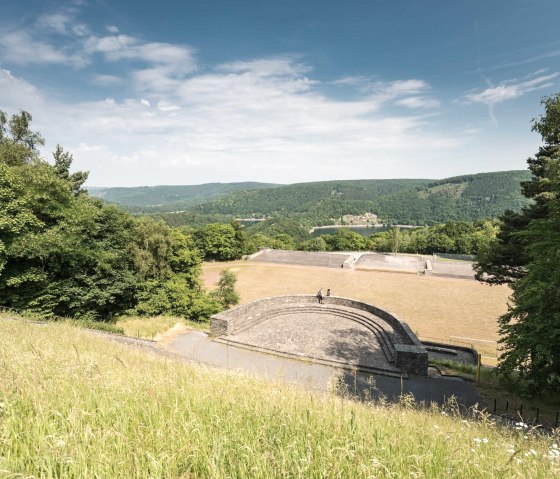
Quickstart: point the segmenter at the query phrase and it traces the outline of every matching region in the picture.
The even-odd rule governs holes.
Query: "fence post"
[[[477,383],[480,383],[481,364],[481,353],[478,353],[478,357],[477,374]]]
[[[496,413],[497,407],[497,400],[495,397],[494,402],[494,413]]]
[[[536,413],[536,422],[538,425],[539,421],[539,413],[540,411],[538,407],[537,406]]]

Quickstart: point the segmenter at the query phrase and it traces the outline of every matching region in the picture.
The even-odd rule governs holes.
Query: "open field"
[[[488,341],[498,340],[497,318],[506,311],[510,289],[505,286],[490,286],[466,279],[442,278],[394,272],[365,271],[263,263],[244,261],[225,263],[205,263],[203,268],[205,284],[209,287],[213,287],[222,269],[229,268],[238,273],[237,288],[241,296],[241,302],[246,303],[262,297],[289,294],[315,294],[321,286],[324,290],[331,288],[333,295],[348,297],[365,301],[397,314],[401,320],[407,322],[420,337],[426,339],[432,338],[460,343],[474,344],[484,355],[486,364],[496,364],[491,358],[495,353],[495,344],[458,338],[470,338]]]
[[[455,477],[468,478],[552,478],[560,475],[560,453],[556,438],[500,427],[489,420],[471,421],[455,417],[452,409],[419,411],[406,399],[396,406],[379,403],[358,404],[341,396],[312,394],[301,389],[237,374],[223,373],[161,357],[106,340],[84,330],[62,323],[39,325],[0,319],[0,477],[215,478],[271,478],[275,477],[314,478],[418,477],[429,478]]]

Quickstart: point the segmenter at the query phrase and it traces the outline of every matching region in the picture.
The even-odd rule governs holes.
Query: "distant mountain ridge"
[[[279,185],[270,183],[248,182],[240,182],[236,183],[211,183],[196,185],[170,185],[127,187],[91,187],[87,188],[91,196],[97,197],[129,208],[155,207],[162,208],[161,211],[176,211],[201,202],[208,201],[220,196],[239,191],[244,191],[265,188],[273,188]],[[169,210],[165,208],[169,205]]]
[[[315,182],[286,185],[269,185],[262,183],[240,183],[185,186],[168,186],[133,188],[106,188],[102,195],[94,189],[91,194],[136,210],[151,213],[158,213],[172,224],[190,224],[195,217],[213,218],[249,218],[280,217],[297,219],[301,224],[312,226],[330,224],[347,214],[358,215],[368,212],[377,214],[382,223],[399,224],[427,225],[456,220],[472,221],[483,218],[499,216],[507,209],[518,211],[529,202],[521,193],[520,182],[531,178],[528,170],[507,171],[465,175],[438,180],[423,179],[349,180]]]

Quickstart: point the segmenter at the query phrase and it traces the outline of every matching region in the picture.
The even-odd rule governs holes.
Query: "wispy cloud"
[[[560,74],[556,72],[544,75],[547,69],[541,69],[521,79],[513,79],[502,81],[495,87],[487,77],[481,75],[489,87],[482,90],[475,90],[468,92],[463,95],[462,100],[467,103],[480,103],[487,106],[490,118],[493,123],[497,124],[497,119],[495,113],[495,106],[501,103],[519,98],[533,91],[548,88],[555,84],[555,80]]]
[[[55,47],[53,44],[33,37],[26,32],[21,31],[3,32],[0,44],[0,58],[18,65],[33,64],[52,64],[83,65],[84,63],[82,57],[64,49]]]
[[[532,79],[515,83],[515,80],[511,80],[505,81],[494,87],[487,88],[479,92],[473,92],[465,94],[464,98],[469,101],[492,105],[516,98],[532,91],[549,87],[554,84],[553,80],[559,76],[559,73],[540,76]]]
[[[441,106],[439,100],[433,98],[416,96],[412,96],[398,100],[395,102],[397,105],[415,109],[420,108],[437,108]]]
[[[124,79],[121,77],[113,75],[101,74],[94,74],[91,79],[91,83],[95,85],[111,87],[112,86],[120,85],[124,83]]]

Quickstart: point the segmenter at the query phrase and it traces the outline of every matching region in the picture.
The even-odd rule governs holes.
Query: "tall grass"
[[[192,329],[197,329],[204,330],[208,329],[209,323],[205,322],[198,322],[177,317],[160,315],[160,316],[145,317],[129,316],[125,316],[118,319],[116,325],[123,330],[126,336],[147,339],[157,339],[158,335],[166,332],[177,325],[187,326]]]
[[[470,422],[433,408],[426,412],[417,411],[406,401],[400,405],[360,404],[336,396],[319,396],[294,387],[188,365],[107,341],[67,324],[37,325],[0,320],[0,477],[82,478],[86,477],[115,478],[153,477],[158,478],[267,478],[271,477],[332,478],[400,477],[433,478],[560,478],[560,453],[556,455],[555,438],[501,428],[487,420]]]

